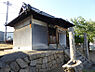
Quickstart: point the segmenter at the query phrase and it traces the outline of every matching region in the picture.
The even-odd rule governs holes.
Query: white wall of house
[[[47,23],[31,18],[31,20],[29,16],[28,18],[27,18],[15,25],[14,29],[15,29],[14,33],[13,44],[14,47],[12,48],[15,50],[28,50],[43,49],[47,49],[48,47],[48,32]],[[30,26],[29,23],[30,25],[30,19],[32,22],[31,28]]]
[[[13,44],[13,49],[16,50],[32,50],[32,29],[29,24],[30,24],[30,19],[28,16],[28,18],[22,21],[15,25],[14,29],[15,29],[14,33]]]
[[[14,37],[13,41],[14,49],[23,50],[31,50],[32,48],[32,40],[31,33],[32,35],[31,30],[29,25],[28,25],[24,27],[16,30],[14,32]]]

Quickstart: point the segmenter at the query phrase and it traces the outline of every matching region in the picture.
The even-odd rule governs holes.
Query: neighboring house
[[[3,42],[4,40],[4,32],[0,31],[0,42]]]
[[[13,32],[7,32],[7,40],[11,39],[12,41],[13,39]],[[4,42],[4,32],[0,31],[0,42]]]
[[[9,26],[14,27],[15,31],[14,32],[13,45],[13,49],[18,50],[28,50],[43,49],[47,49],[51,48],[48,46],[51,44],[58,46],[58,44],[66,46],[66,32],[67,28],[74,26],[74,25],[69,22],[64,20],[60,18],[57,18],[48,14],[33,7],[28,4],[29,5],[25,4],[21,7],[21,8],[20,12],[18,17],[17,17],[5,26]]]
[[[13,40],[13,32],[7,32],[7,40],[11,40],[9,39]]]

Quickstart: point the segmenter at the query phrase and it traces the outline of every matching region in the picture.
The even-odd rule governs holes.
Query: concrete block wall
[[[17,52],[10,54],[4,56],[0,58],[0,72],[45,72],[50,71],[54,69],[55,69],[60,66],[61,67],[64,63],[64,58],[65,60],[64,55],[64,54],[62,50],[61,51],[57,50],[59,51],[53,50],[55,51],[35,51],[21,52]]]

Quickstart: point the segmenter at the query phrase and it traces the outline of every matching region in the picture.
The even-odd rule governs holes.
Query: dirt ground
[[[13,45],[11,44],[0,44],[0,50],[5,49],[13,48]]]
[[[12,44],[0,44],[0,56],[10,53],[11,52],[6,50],[10,50],[14,47],[13,46]]]

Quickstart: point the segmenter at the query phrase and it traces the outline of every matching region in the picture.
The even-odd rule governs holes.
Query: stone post
[[[66,62],[68,63],[62,66],[64,70],[64,72],[82,72],[83,65],[81,61],[79,60],[77,60],[76,55],[75,41],[74,38],[74,31],[73,27],[70,27],[69,30],[69,36],[70,50],[70,61]]]
[[[70,27],[69,30],[69,37],[70,49],[70,57],[72,61],[75,60],[76,60],[76,51],[75,44],[74,35],[74,31],[73,27]]]
[[[87,56],[85,57],[89,59],[89,55],[88,44],[87,34],[85,32],[84,35],[84,55]]]

